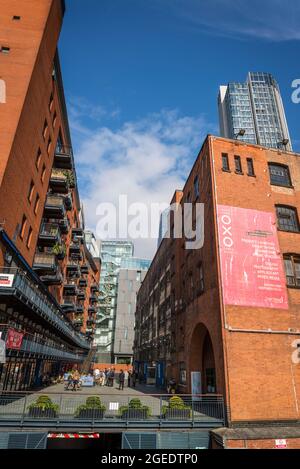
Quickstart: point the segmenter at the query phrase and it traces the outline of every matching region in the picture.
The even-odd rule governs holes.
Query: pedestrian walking
[[[110,373],[110,386],[113,387],[114,383],[115,373],[115,369],[113,368]]]
[[[132,375],[132,385],[135,389],[136,385],[137,373],[134,369]]]
[[[132,386],[131,385],[132,372],[129,370],[128,373],[128,387]]]
[[[120,370],[119,379],[119,390],[123,390],[124,388],[125,374],[123,370]]]

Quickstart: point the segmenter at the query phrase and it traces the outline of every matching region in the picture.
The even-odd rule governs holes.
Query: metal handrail
[[[47,317],[48,320],[54,325],[62,329],[65,334],[81,347],[88,349],[90,348],[90,344],[77,332],[73,329],[71,324],[66,319],[63,314],[54,303],[52,304],[49,300],[28,277],[25,272],[17,268],[0,268],[0,273],[4,273],[8,274],[10,273],[14,274],[14,277],[12,289],[18,292],[18,295],[24,295],[26,299],[33,303],[42,315]],[[0,287],[0,290],[4,287]]]

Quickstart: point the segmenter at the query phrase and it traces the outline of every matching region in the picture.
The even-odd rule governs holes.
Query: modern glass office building
[[[135,324],[136,301],[137,293],[144,279],[151,264],[150,260],[135,258],[123,258],[118,275],[118,283],[117,306],[114,336],[114,362],[117,364],[128,364],[132,362],[133,358],[134,330]]]
[[[278,84],[271,74],[262,72],[250,72],[245,83],[232,82],[225,86],[221,86],[218,99],[220,126],[220,132],[222,137],[234,139],[235,138],[246,142],[260,145],[271,148],[277,148],[292,151],[291,141],[282,100]]]
[[[97,357],[96,359],[98,363],[114,363],[114,358],[113,354],[114,348],[114,338],[116,317],[117,305],[118,283],[118,276],[122,261],[124,259],[132,258],[134,250],[133,243],[128,241],[102,241],[100,248],[100,255],[102,263],[100,281],[100,299],[99,308],[96,321],[97,320],[94,344],[97,346]]]

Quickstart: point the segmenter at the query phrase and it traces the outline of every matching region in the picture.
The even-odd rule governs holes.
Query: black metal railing
[[[54,327],[60,330],[70,339],[79,346],[85,348],[90,348],[90,345],[83,336],[78,334],[73,328],[55,302],[50,300],[29,277],[25,272],[19,269],[11,268],[1,268],[0,273],[10,274],[13,275],[12,287],[0,287],[0,297],[4,291],[6,296],[9,294],[13,296],[17,299],[23,300],[27,307],[46,320]]]
[[[139,427],[144,426],[148,428],[165,426],[217,428],[224,425],[225,421],[224,401],[221,395],[180,395],[184,402],[184,406],[177,408],[170,407],[170,395],[131,394],[101,393],[101,387],[96,387],[93,395],[101,399],[102,407],[97,409],[86,409],[82,408],[88,398],[92,396],[92,393],[72,393],[72,399],[67,392],[62,393],[48,392],[43,391],[35,394],[23,392],[1,392],[0,397],[0,426],[6,426],[10,420],[25,426],[54,426],[61,427],[70,425],[80,427],[100,426],[125,427],[129,424],[134,427],[134,421]],[[51,401],[45,410],[34,405],[39,397],[46,394]]]

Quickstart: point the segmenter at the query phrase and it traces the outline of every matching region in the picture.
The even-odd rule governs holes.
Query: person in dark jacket
[[[119,390],[123,390],[124,389],[125,375],[124,371],[122,370],[120,370],[119,379]]]

